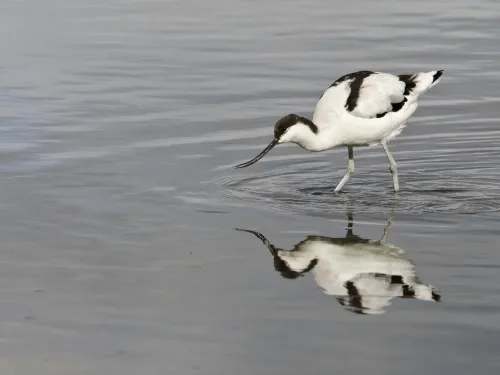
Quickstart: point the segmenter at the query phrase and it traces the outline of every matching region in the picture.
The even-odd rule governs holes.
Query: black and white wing
[[[345,104],[345,109],[352,115],[363,118],[379,118],[384,116],[389,112],[394,111],[396,112],[402,108],[406,100],[404,93],[405,93],[406,84],[396,76],[390,74],[378,73],[367,75],[352,80],[349,85],[350,91]]]
[[[388,114],[398,112],[404,107],[416,101],[420,95],[436,84],[443,73],[443,70],[403,75],[395,75],[386,73],[367,71],[361,71],[348,74],[338,79],[326,91],[318,103],[315,115],[319,117],[330,116],[333,110],[339,116],[344,112],[363,119],[381,118]]]
[[[397,112],[402,109],[405,104],[414,102],[421,94],[429,89],[437,80],[442,75],[442,71],[432,71],[434,72],[418,73],[407,75],[395,75],[384,73],[362,72],[358,72],[349,84],[350,91],[345,103],[345,109],[351,114],[357,117],[366,118],[380,118],[392,112]]]

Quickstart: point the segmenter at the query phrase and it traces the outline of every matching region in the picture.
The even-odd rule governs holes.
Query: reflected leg
[[[394,193],[394,195],[389,214],[387,218],[387,224],[384,228],[383,235],[381,239],[378,241],[381,243],[386,243],[389,230],[390,227],[393,223],[393,219],[397,202],[398,197],[397,193]]]

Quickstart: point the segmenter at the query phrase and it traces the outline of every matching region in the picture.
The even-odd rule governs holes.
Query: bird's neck
[[[303,125],[300,130],[300,135],[296,139],[295,143],[301,147],[310,151],[323,151],[328,149],[336,145],[334,136],[329,136],[327,129],[320,129],[317,124],[307,118],[301,117],[301,122]]]
[[[309,128],[313,134],[317,134],[319,131],[319,129],[317,125],[312,121],[304,117],[300,117],[300,122]]]

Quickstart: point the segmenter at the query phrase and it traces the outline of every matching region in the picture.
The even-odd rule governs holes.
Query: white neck
[[[320,130],[319,127],[317,133],[313,132],[310,127],[302,123],[297,123],[288,129],[288,131],[280,138],[280,143],[292,142],[309,151],[324,151],[337,145],[336,141],[337,137],[327,129]]]

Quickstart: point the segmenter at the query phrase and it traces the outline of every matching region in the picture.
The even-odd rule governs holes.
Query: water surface
[[[0,262],[0,370],[12,374],[258,374],[407,373],[497,374],[499,370],[500,257],[498,247],[500,216],[500,154],[498,49],[500,4],[494,1],[420,1],[418,5],[397,1],[351,3],[338,1],[239,1],[191,2],[151,0],[9,1],[0,3],[0,235],[3,241]],[[320,94],[340,75],[362,69],[399,73],[445,69],[442,82],[427,93],[404,133],[389,145],[399,166],[401,193],[394,198],[386,157],[380,147],[355,149],[356,173],[340,195],[332,192],[347,168],[347,152],[343,149],[311,154],[295,146],[279,146],[257,164],[239,171],[232,166],[252,157],[270,141],[274,121],[290,112],[310,117]],[[234,228],[259,232],[278,248],[291,249],[309,236],[321,236],[338,245],[347,236],[350,216],[354,235],[366,241],[384,240],[406,262],[411,262],[421,282],[432,286],[442,298],[440,302],[396,296],[388,298],[381,314],[358,314],[318,285],[313,268],[294,278],[284,277],[272,253],[257,237]],[[372,269],[358,270],[354,261],[353,272],[372,286],[383,280]],[[393,265],[376,254],[377,268]]]

